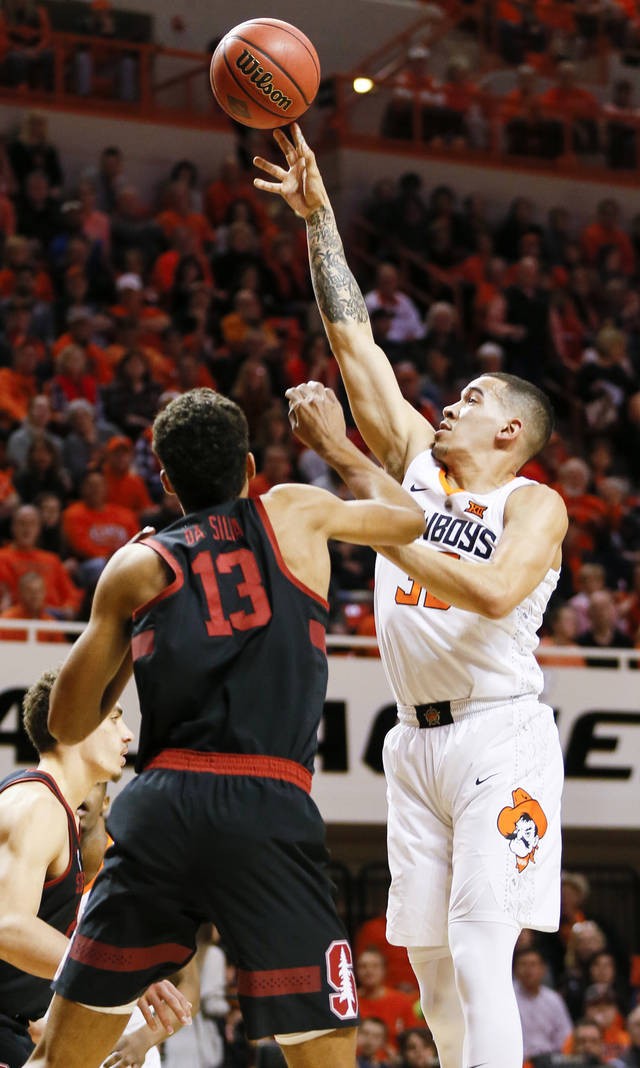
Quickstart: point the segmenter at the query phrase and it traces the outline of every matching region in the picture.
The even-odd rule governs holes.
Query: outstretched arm
[[[519,489],[509,498],[505,512],[505,528],[492,559],[486,564],[452,557],[425,544],[391,547],[373,546],[436,597],[454,606],[494,619],[504,618],[535,589],[550,568],[559,569],[561,545],[567,529],[567,518],[565,506],[558,494],[545,486],[536,485]]]
[[[298,215],[305,219],[312,279],[317,302],[328,338],[341,370],[354,416],[367,445],[395,478],[401,480],[408,464],[416,453],[430,446],[433,440],[433,430],[428,422],[403,398],[391,367],[383,351],[375,344],[364,298],[348,265],[332,208],[313,153],[305,141],[299,127],[294,123],[292,129],[293,143],[278,129],[274,136],[286,159],[288,171],[257,156],[254,163],[277,181],[253,180],[257,187],[282,197]]]

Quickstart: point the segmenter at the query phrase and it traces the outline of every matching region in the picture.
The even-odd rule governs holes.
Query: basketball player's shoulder
[[[155,551],[153,546],[154,538],[132,541],[121,547],[109,560],[100,578],[99,589],[101,595],[111,602],[131,602],[134,607],[149,600],[167,585],[167,581],[173,579],[173,568],[167,564],[166,557]]]
[[[40,838],[50,844],[54,851],[59,845],[59,839],[67,835],[67,817],[64,807],[46,783],[37,779],[26,779],[12,785],[0,793],[0,843],[14,842],[26,838],[36,844]]]
[[[505,521],[516,519],[526,519],[530,521],[538,517],[542,523],[552,522],[556,526],[563,528],[563,537],[568,522],[566,507],[562,498],[559,493],[548,485],[528,480],[515,488],[508,498],[505,507]]]
[[[337,498],[330,492],[320,487],[304,484],[285,483],[275,486],[263,495],[259,499],[270,517],[284,517],[289,511],[296,522],[306,521],[311,525],[315,525],[326,516],[327,512],[336,502]]]

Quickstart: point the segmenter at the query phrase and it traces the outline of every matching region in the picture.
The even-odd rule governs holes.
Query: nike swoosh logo
[[[498,773],[493,773],[481,779],[476,776],[475,785],[480,785],[485,782],[489,779],[496,776]],[[479,1066],[471,1066],[471,1068],[479,1068]]]
[[[418,487],[414,485],[416,484],[412,484],[410,488],[410,492],[419,492],[428,491],[428,487]]]

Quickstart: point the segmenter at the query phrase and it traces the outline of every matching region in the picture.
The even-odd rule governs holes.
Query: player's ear
[[[171,495],[175,495],[175,491],[171,482],[165,470],[161,468],[160,474],[160,478],[163,489],[166,494]]]
[[[507,444],[514,441],[519,437],[523,429],[522,421],[514,417],[502,426],[497,433],[497,440],[503,444]]]
[[[248,452],[247,456],[246,467],[246,474],[247,482],[250,482],[256,473],[256,463],[255,458],[252,452]]]

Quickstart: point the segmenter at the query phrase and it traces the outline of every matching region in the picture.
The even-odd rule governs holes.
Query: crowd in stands
[[[636,170],[639,109],[635,98],[634,70],[640,46],[640,22],[636,4],[615,0],[506,0],[496,4],[428,5],[434,21],[424,34],[411,42],[404,57],[384,81],[389,97],[381,128],[382,136],[398,139],[417,139],[436,147],[485,149],[514,156],[553,160],[563,157],[599,162],[618,170]],[[438,25],[445,11],[453,17],[461,31],[455,51],[446,38],[444,56],[438,46]],[[597,70],[589,62],[597,55],[602,60]],[[472,30],[465,40],[464,28]],[[612,77],[604,72],[616,69]]]
[[[345,405],[350,435],[357,439],[337,370],[316,316],[307,264],[304,227],[278,202],[261,198],[234,157],[221,161],[218,175],[203,183],[192,162],[178,160],[149,204],[126,176],[126,162],[117,146],[105,147],[96,166],[70,188],[43,114],[27,113],[20,132],[0,149],[2,244],[0,276],[0,611],[42,620],[85,618],[98,577],[109,556],[144,523],[160,528],[176,519],[176,501],[163,495],[150,437],[154,415],[173,395],[197,386],[213,386],[233,397],[246,412],[259,471],[250,488],[252,497],[290,479],[316,483],[336,493],[346,492],[324,463],[296,443],[288,424],[284,391],[310,378],[334,387]],[[460,204],[454,190],[442,186],[426,192],[417,173],[407,173],[397,182],[379,181],[362,207],[353,247],[376,338],[392,361],[401,391],[432,422],[472,375],[500,369],[520,374],[551,392],[559,427],[548,446],[523,472],[556,488],[567,503],[570,519],[563,572],[545,635],[546,643],[625,647],[638,645],[640,620],[640,305],[636,286],[640,249],[640,216],[623,226],[617,201],[605,197],[588,225],[578,228],[567,205],[556,206],[542,219],[531,200],[519,196],[495,223],[483,198],[473,195]],[[333,549],[332,626],[337,633],[372,635],[373,553],[367,548],[339,545]],[[20,581],[37,572],[44,583]]]
[[[560,931],[554,935],[525,930],[520,935],[514,956],[514,987],[523,1026],[525,1068],[573,1068],[582,1065],[638,1066],[640,1062],[640,995],[637,958],[629,958],[625,936],[612,922],[613,917],[592,914],[588,881],[582,874],[565,872],[562,878],[562,910]],[[358,1068],[383,1065],[393,1068],[430,1068],[438,1064],[435,1047],[419,1006],[415,980],[404,950],[385,943],[383,917],[374,917],[360,927],[354,940],[361,1015],[358,1048]]]

